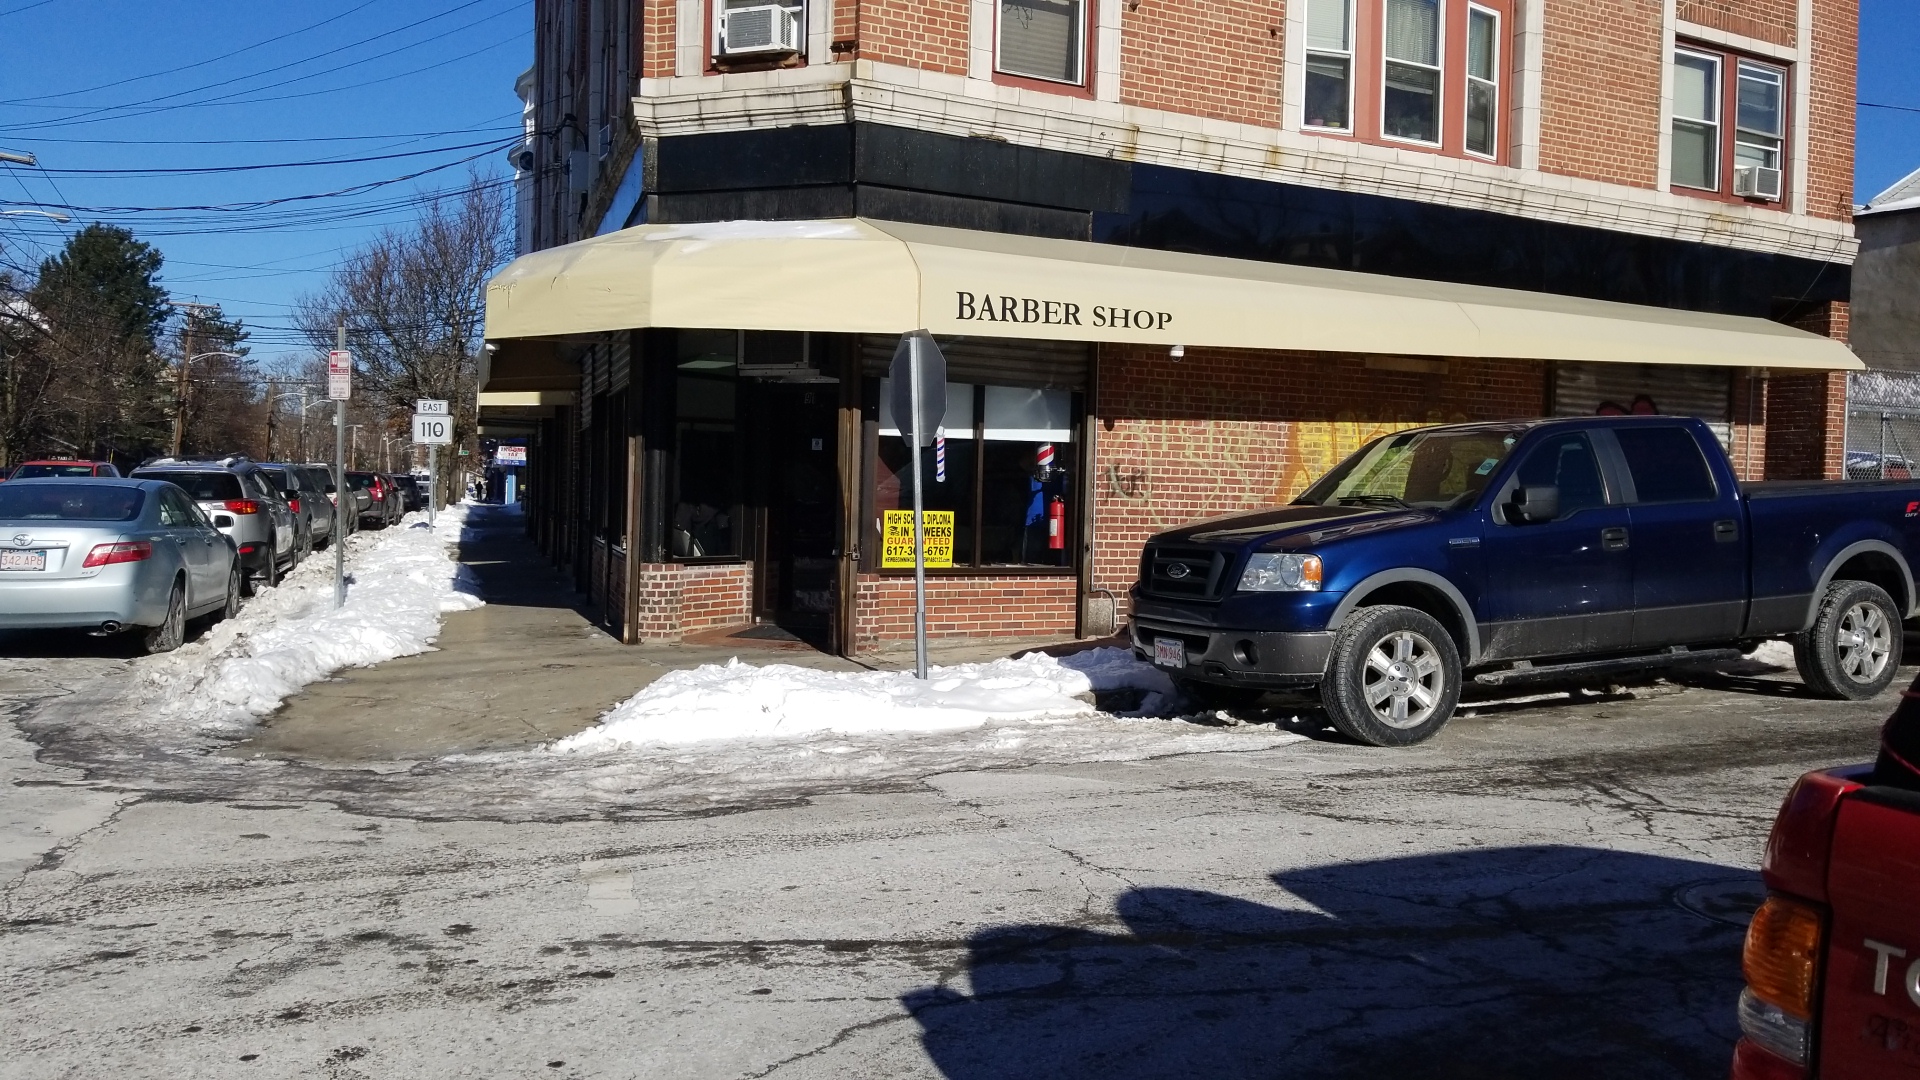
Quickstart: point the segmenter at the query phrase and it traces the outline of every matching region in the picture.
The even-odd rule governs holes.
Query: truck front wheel
[[[1434,736],[1449,721],[1458,700],[1462,676],[1458,651],[1443,626],[1426,613],[1409,607],[1383,605],[1358,609],[1336,635],[1320,694],[1330,723],[1345,736],[1373,746],[1408,746]]]
[[[1902,643],[1901,615],[1890,595],[1876,584],[1855,580],[1839,580],[1828,585],[1811,629],[1792,638],[1797,669],[1804,684],[1822,697],[1861,701],[1876,696],[1891,684],[1901,661]]]

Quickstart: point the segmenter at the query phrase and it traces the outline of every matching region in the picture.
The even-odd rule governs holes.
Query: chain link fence
[[[1845,436],[1845,469],[1848,479],[1910,479],[1920,474],[1920,376],[1879,372],[1859,372],[1849,377],[1847,422]]]

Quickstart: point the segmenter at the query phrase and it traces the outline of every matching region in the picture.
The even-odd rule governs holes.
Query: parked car
[[[402,513],[425,509],[427,487],[421,479],[409,473],[390,474],[390,478],[401,496]]]
[[[369,502],[362,514],[362,524],[384,529],[401,518],[400,496],[396,486],[383,474],[373,472],[351,471],[346,474],[350,486],[366,493]]]
[[[1794,784],[1777,816],[1763,856],[1762,876],[1769,894],[1749,925],[1742,961],[1746,984],[1737,1003],[1742,1036],[1734,1050],[1731,1080],[1779,1080],[1823,1077],[1865,1080],[1913,1076],[1920,1023],[1920,934],[1915,934],[1916,890],[1920,890],[1920,683],[1906,693],[1883,730],[1877,762],[1807,773]]]
[[[284,463],[264,463],[259,470],[273,485],[294,515],[299,533],[299,548],[302,558],[314,550],[324,549],[333,536],[334,508],[327,498],[323,485],[316,485],[310,472],[303,467]]]
[[[1912,461],[1904,456],[1892,454],[1883,455],[1874,452],[1850,450],[1845,453],[1845,472],[1848,479],[1912,479],[1914,470]]]
[[[1288,505],[1191,525],[1155,536],[1145,547],[1133,595],[1133,647],[1201,698],[1224,703],[1279,686],[1317,687],[1331,723],[1350,738],[1375,745],[1406,745],[1430,738],[1451,716],[1466,672],[1483,684],[1502,685],[1728,659],[1765,638],[1792,641],[1802,682],[1819,695],[1862,700],[1887,688],[1901,659],[1901,622],[1915,613],[1914,560],[1920,552],[1920,482],[1740,483],[1709,427],[1690,417],[1630,416],[1457,425],[1396,432],[1366,445]]]
[[[250,596],[258,585],[276,586],[283,572],[297,564],[299,552],[297,527],[293,513],[257,464],[243,456],[235,455],[216,459],[162,458],[146,462],[131,474],[136,478],[164,480],[180,486],[207,513],[217,527],[232,538],[242,561],[245,592]]]
[[[237,611],[241,580],[238,550],[182,490],[165,481],[111,478],[80,483],[73,478],[28,478],[0,485],[0,613],[0,627],[11,629],[84,628],[100,635],[137,631],[149,653],[175,649],[184,641],[187,620],[203,615],[230,616]]]
[[[49,459],[24,462],[16,467],[8,479],[24,479],[40,477],[118,477],[122,474],[111,462],[88,461],[65,459]]]
[[[355,491],[349,482],[348,486],[350,509],[341,511],[334,483],[334,467],[324,463],[309,463],[302,466],[317,482],[335,508],[336,521],[344,526],[344,535],[351,535],[358,531],[361,515],[371,503],[370,494],[363,490]]]

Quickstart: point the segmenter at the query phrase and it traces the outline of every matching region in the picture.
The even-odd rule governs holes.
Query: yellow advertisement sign
[[[881,566],[885,569],[910,569],[914,568],[913,515],[912,510],[884,510],[883,515],[883,529]],[[923,529],[925,545],[925,566],[929,568],[951,568],[953,564],[954,511],[923,511]]]

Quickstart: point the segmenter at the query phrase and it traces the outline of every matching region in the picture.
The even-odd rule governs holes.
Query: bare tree
[[[349,257],[323,292],[305,298],[296,306],[296,322],[317,350],[333,348],[336,328],[343,325],[356,360],[355,393],[381,417],[388,434],[397,436],[416,398],[438,398],[450,401],[457,443],[465,443],[475,432],[474,393],[482,342],[485,282],[511,254],[512,232],[507,189],[476,173],[462,191],[427,201],[418,219],[404,229],[388,230]]]

